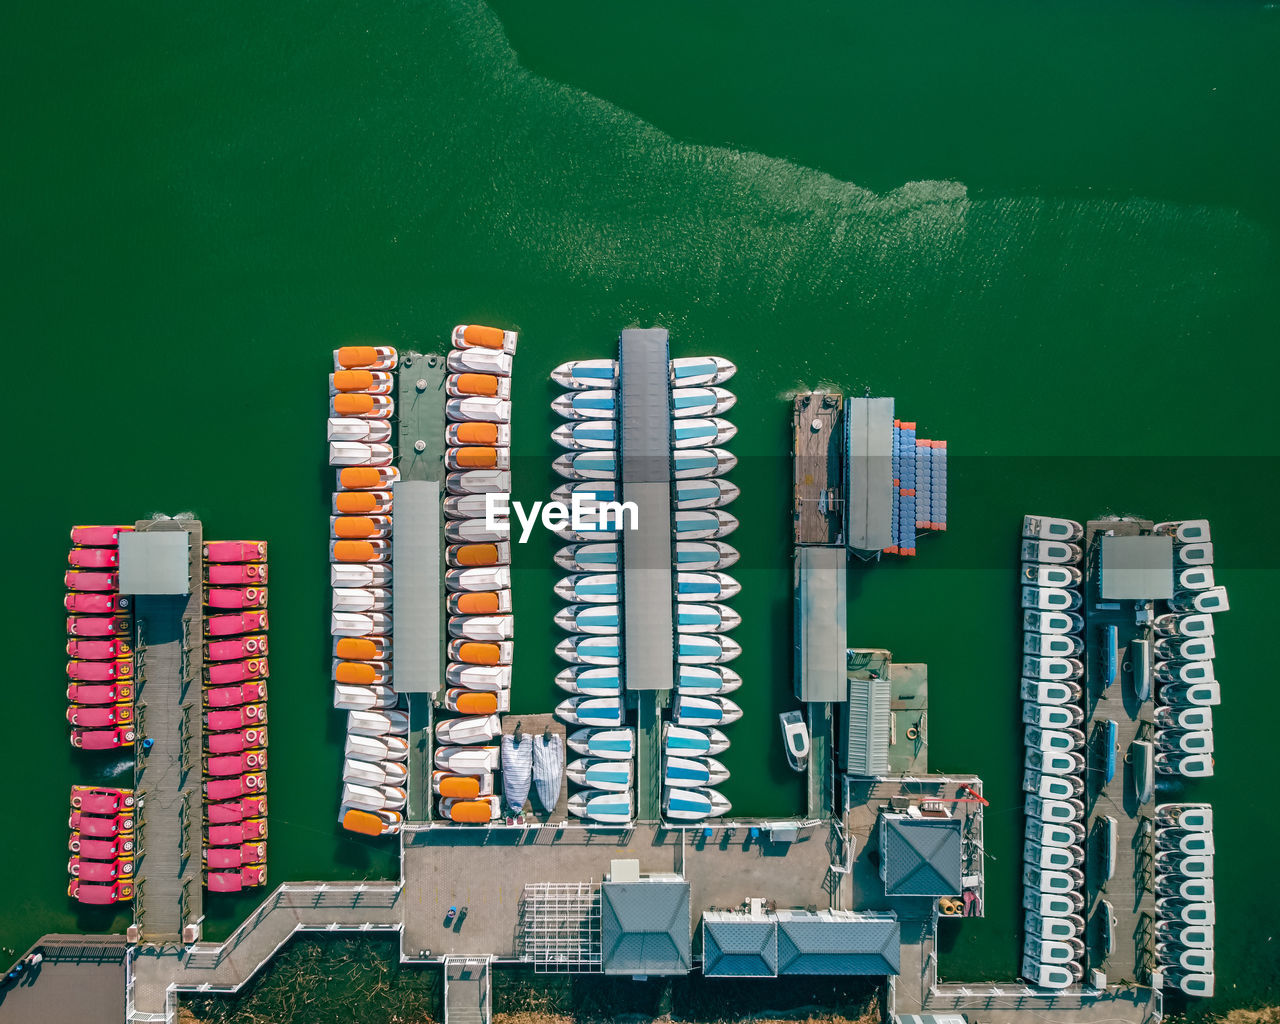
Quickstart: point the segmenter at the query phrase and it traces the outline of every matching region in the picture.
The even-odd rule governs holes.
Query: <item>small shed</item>
[[[755,916],[743,913],[716,911],[707,911],[702,916],[703,946],[703,974],[707,977],[775,977],[778,971],[778,928],[776,920],[770,916]]]
[[[1101,597],[1107,601],[1168,599],[1174,594],[1174,576],[1172,538],[1168,536],[1142,535],[1102,536],[1100,558]]]
[[[843,767],[848,774],[864,777],[879,777],[888,773],[891,724],[891,702],[890,681],[886,678],[849,678],[847,682],[848,693],[846,709],[845,743],[842,751]]]
[[[191,587],[190,568],[190,534],[185,530],[138,530],[121,533],[119,539],[119,593],[137,596],[176,596],[189,595]]]

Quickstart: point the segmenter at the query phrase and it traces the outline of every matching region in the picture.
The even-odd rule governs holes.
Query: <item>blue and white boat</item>
[[[702,729],[665,724],[663,728],[663,740],[664,754],[687,757],[716,756],[729,748],[729,738],[718,729]]]
[[[699,604],[688,602],[680,602],[677,606],[677,630],[682,633],[721,633],[734,629],[741,621],[741,616],[726,605],[713,603]]]
[[[555,624],[566,631],[584,634],[597,635],[616,635],[619,631],[619,606],[615,604],[573,604],[557,611],[554,617]]]
[[[615,387],[617,375],[617,362],[611,359],[574,360],[561,364],[551,371],[551,379],[563,388],[574,390],[588,390]]]
[[[616,793],[588,789],[569,796],[568,809],[571,814],[602,824],[621,825],[627,824],[631,819],[631,791]]]
[[[562,447],[577,451],[589,450],[600,451],[611,451],[618,447],[619,436],[614,420],[606,420],[602,419],[571,422],[555,427],[551,433],[551,439]]]
[[[732,577],[720,572],[678,572],[676,579],[676,597],[679,602],[723,601],[731,599],[740,592],[741,586]]]
[[[618,491],[616,481],[610,480],[599,481],[588,480],[584,481],[573,481],[558,485],[552,492],[551,498],[568,506],[572,501],[577,494],[579,502],[604,502],[617,500]]]
[[[609,450],[599,451],[579,451],[567,453],[556,458],[551,465],[554,471],[567,479],[579,481],[612,481],[616,479],[618,468],[616,451]]]
[[[567,602],[605,604],[615,604],[618,600],[618,573],[585,573],[571,575],[557,582],[554,589],[557,597]]]
[[[736,366],[728,360],[720,357],[687,357],[670,360],[670,374],[672,385],[678,387],[701,387],[722,384],[736,374]]]
[[[729,698],[718,696],[689,696],[679,693],[673,711],[673,720],[677,725],[698,727],[702,728],[730,724],[742,717],[741,708]]]
[[[678,418],[698,416],[718,416],[732,408],[736,403],[736,397],[729,389],[714,387],[673,387],[671,391],[671,400],[672,416]]]
[[[678,693],[693,696],[705,696],[717,694],[728,694],[738,689],[742,683],[741,677],[731,669],[721,666],[694,666],[680,665],[677,670],[676,686]]]
[[[617,391],[611,388],[607,389],[602,388],[582,391],[570,391],[555,398],[551,404],[552,409],[563,418],[575,420],[592,420],[617,418]]]
[[[733,660],[741,654],[741,646],[731,638],[723,636],[708,636],[696,634],[679,634],[677,640],[677,663],[683,665],[719,664]]]
[[[618,565],[618,546],[616,542],[603,542],[599,543],[585,543],[568,545],[558,550],[554,557],[556,564],[565,570],[587,572],[616,572]]]
[[[724,796],[714,789],[697,788],[693,789],[677,788],[669,788],[664,795],[663,804],[663,815],[667,821],[698,821],[726,814],[731,808],[731,804]]]
[[[701,571],[721,569],[730,567],[738,561],[739,553],[734,547],[722,541],[678,541],[675,546],[675,567],[679,572]]]
[[[722,510],[713,509],[707,510],[676,511],[673,517],[673,531],[678,540],[687,540],[714,539],[724,537],[736,530],[739,524],[736,517]]]
[[[691,510],[726,506],[739,496],[740,490],[736,485],[723,479],[707,478],[696,478],[676,481],[673,486],[673,500],[678,510]]]
[[[602,729],[588,728],[575,731],[569,735],[567,740],[569,749],[584,757],[594,757],[615,760],[631,760],[635,754],[635,734],[633,729]]]
[[[580,787],[608,792],[628,792],[632,784],[632,766],[630,761],[589,758],[581,758],[570,763],[566,770],[569,780]]]
[[[1104,747],[1105,765],[1104,773],[1106,782],[1110,783],[1114,778],[1116,767],[1117,743],[1117,723],[1113,720],[1107,719],[1104,724],[1102,732],[1102,742]]]
[[[560,671],[555,678],[556,684],[562,689],[574,694],[597,697],[619,697],[622,693],[622,682],[619,669],[615,667],[597,667],[581,665],[575,665]]]
[[[557,655],[572,664],[580,664],[606,666],[618,666],[620,656],[618,635],[612,636],[574,636],[561,641],[556,647]]]
[[[676,481],[699,479],[721,476],[731,471],[737,465],[737,457],[723,448],[715,447],[696,447],[675,450],[672,456],[673,474]]]
[[[1119,680],[1120,663],[1119,658],[1118,629],[1115,624],[1108,624],[1103,626],[1104,663],[1102,680],[1104,688],[1109,688]]]
[[[716,417],[693,417],[672,420],[672,447],[678,449],[709,447],[727,443],[737,434],[737,428],[730,421]]]
[[[720,785],[730,777],[728,769],[720,762],[713,758],[687,758],[668,755],[664,760],[664,785],[676,788],[694,788]]]
[[[601,728],[612,728],[621,726],[625,722],[626,710],[620,698],[587,697],[579,695],[564,700],[556,708],[556,715],[570,724]]]

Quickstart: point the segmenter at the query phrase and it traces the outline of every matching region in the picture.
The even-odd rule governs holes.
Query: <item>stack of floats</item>
[[[1155,816],[1156,956],[1167,985],[1191,996],[1212,997],[1214,993],[1214,927],[1215,923],[1212,812],[1209,804],[1175,803],[1158,805]]]
[[[70,796],[70,830],[68,871],[71,877],[67,895],[83,904],[104,905],[132,900],[134,891],[135,839],[135,795],[133,790],[127,789],[72,786]]]
[[[490,505],[505,510],[510,502],[510,380],[517,333],[476,325],[459,325],[452,334],[453,350],[447,360],[446,495],[444,499],[448,628],[445,709],[455,715],[436,723],[432,792],[438,796],[438,813],[448,822],[484,824],[502,816],[502,800],[494,793],[495,772],[502,758],[504,786],[511,814],[521,812],[531,776],[523,768],[524,754],[533,754],[530,744],[515,745],[503,736],[501,749],[492,742],[503,735],[500,713],[509,709],[513,648],[509,523],[506,519],[491,528],[485,514]]]
[[[119,594],[119,536],[134,529],[130,526],[77,526],[70,531],[73,545],[68,554],[69,571],[65,572],[67,627],[68,718],[72,746],[90,751],[130,747],[135,743],[134,714],[134,656],[132,642],[133,618],[130,597]]]
[[[204,884],[211,892],[234,892],[266,883],[266,680],[269,674],[267,655],[267,544],[257,540],[206,542],[203,547],[203,575],[205,584],[204,751],[204,831],[203,866]]]
[[[334,707],[349,712],[339,819],[346,829],[371,836],[399,832],[407,799],[408,717],[391,685],[392,485],[399,479],[399,471],[392,466],[391,425],[397,352],[387,346],[353,346],[334,350],[334,372],[330,377],[329,464],[338,470],[330,526]]]
[[[1084,621],[1080,613],[1083,526],[1073,520],[1027,515],[1023,522],[1020,577],[1024,635],[1021,691],[1026,752],[1023,784],[1026,814],[1023,877],[1026,920],[1022,976],[1043,988],[1061,989],[1083,979],[1084,942],[1083,891],[1085,769],[1082,694]]]
[[[1172,538],[1174,565],[1174,595],[1167,603],[1167,612],[1154,619],[1155,644],[1142,640],[1144,659],[1157,684],[1155,771],[1167,776],[1204,777],[1213,775],[1212,705],[1219,704],[1220,692],[1214,669],[1214,613],[1229,610],[1226,588],[1215,585],[1212,566],[1213,552],[1209,523],[1203,519],[1156,524],[1153,533]]]
[[[569,736],[569,747],[581,757],[568,765],[568,779],[581,789],[569,798],[570,813],[607,825],[631,820],[635,783],[635,730],[629,725],[622,658],[621,547],[628,524],[619,458],[621,435],[619,364],[613,360],[584,360],[561,365],[551,375],[565,390],[551,405],[568,422],[552,431],[553,440],[570,451],[554,462],[555,471],[570,481],[553,492],[556,500],[581,510],[578,523],[567,523],[556,532],[571,543],[556,553],[557,564],[571,573],[556,585],[556,594],[568,603],[555,622],[572,635],[557,646],[557,653],[572,666],[557,674],[557,684],[573,695],[558,706],[557,715],[578,729]],[[669,362],[671,514],[675,594],[677,693],[663,737],[663,813],[669,820],[696,821],[726,813],[731,805],[714,787],[728,778],[728,770],[714,757],[730,743],[718,726],[737,720],[742,710],[724,695],[741,685],[740,676],[721,665],[738,656],[741,647],[725,635],[741,618],[721,602],[738,593],[739,584],[721,571],[737,561],[738,551],[720,540],[738,527],[736,518],[720,509],[738,495],[737,487],[719,478],[733,468],[737,458],[719,446],[733,438],[737,428],[718,416],[732,407],[736,397],[720,385],[736,371],[729,361],[715,357],[675,359]]]
[[[916,555],[917,530],[945,531],[947,515],[947,442],[917,438],[916,423],[894,419],[893,424],[892,459],[892,510],[890,520],[891,543],[885,552],[908,556]]]

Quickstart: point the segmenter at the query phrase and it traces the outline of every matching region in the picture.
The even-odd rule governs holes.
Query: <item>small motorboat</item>
[[[1079,586],[1082,580],[1082,573],[1072,566],[1029,562],[1022,565],[1021,581],[1024,586],[1062,588],[1067,589]]]
[[[78,832],[83,838],[102,839],[114,839],[133,833],[135,828],[135,818],[131,810],[116,814],[90,814],[78,808],[72,808],[69,819],[69,828]]]
[[[1084,907],[1084,896],[1077,892],[1056,894],[1039,892],[1029,889],[1024,889],[1023,900],[1024,909],[1033,910],[1044,917],[1061,917],[1080,914]]]
[[[131,605],[131,599],[127,596],[111,593],[78,593],[72,592],[64,595],[64,607],[69,612],[90,615],[108,615],[127,611]]]
[[[715,787],[728,780],[730,774],[727,768],[719,761],[713,758],[687,758],[675,756],[668,756],[664,758],[663,781],[665,786],[679,788]]]
[[[132,746],[136,738],[136,731],[130,727],[96,729],[88,728],[73,728],[70,735],[70,742],[73,747],[86,750],[106,750]]]
[[[264,794],[207,805],[207,820],[210,825],[240,823],[249,819],[264,819],[267,813],[267,799]]]
[[[1176,544],[1190,544],[1207,543],[1211,541],[1211,533],[1209,520],[1196,520],[1174,521],[1156,524],[1153,529],[1153,534],[1173,537]]]
[[[1084,881],[1083,873],[1078,869],[1069,869],[1065,871],[1048,871],[1023,863],[1023,881],[1024,887],[1043,893],[1057,894],[1076,893],[1083,889]]]
[[[457,325],[453,330],[451,337],[455,349],[480,348],[504,352],[510,355],[514,354],[518,340],[518,332],[480,325]]]
[[[399,695],[389,687],[335,684],[333,705],[335,709],[349,711],[364,711],[390,709],[396,707],[399,701]]]
[[[1045,658],[1076,658],[1083,652],[1084,646],[1082,640],[1075,635],[1028,632],[1023,637],[1023,654]]]
[[[511,585],[510,568],[506,565],[494,565],[450,569],[445,574],[446,589],[452,593],[470,592],[477,593],[509,590]]]
[[[575,665],[558,672],[555,679],[557,685],[570,693],[593,697],[619,697],[623,689],[621,677],[618,669],[614,667],[594,667],[582,665]]]
[[[268,599],[268,587],[211,587],[205,589],[205,606],[218,611],[237,610],[252,610],[266,607]]]
[[[1034,911],[1028,911],[1025,915],[1025,934],[1042,939],[1062,941],[1071,938],[1080,938],[1085,933],[1085,923],[1083,917],[1076,915],[1069,915],[1061,917],[1045,917]]]
[[[129,789],[75,785],[70,788],[70,806],[72,810],[88,815],[104,815],[113,816],[133,808],[136,804],[135,792]],[[131,830],[131,826],[126,831]]]
[[[1072,543],[1054,541],[1024,540],[1021,545],[1020,555],[1023,562],[1039,562],[1049,564],[1073,564],[1082,561],[1082,552],[1080,547]]]
[[[446,667],[446,680],[450,686],[466,688],[473,691],[496,692],[509,690],[511,683],[511,667],[507,665],[475,665],[454,663]]]
[[[630,822],[632,799],[630,791],[620,792],[609,792],[591,789],[586,789],[573,794],[568,799],[568,810],[570,814],[603,824],[624,825]]]
[[[1114,720],[1108,719],[1103,722],[1100,735],[1104,754],[1104,780],[1108,784],[1113,780],[1116,768],[1118,727]]]
[[[454,774],[471,775],[482,775],[498,770],[500,761],[500,747],[495,745],[483,746],[441,746],[436,749],[434,759],[435,767]]]
[[[204,747],[207,752],[213,754],[233,754],[256,748],[265,748],[269,740],[266,726],[254,726],[247,728],[217,732],[207,732],[204,737]]]
[[[226,640],[205,643],[205,659],[213,662],[224,661],[237,661],[267,654],[268,648],[268,641],[266,634],[254,634]]]
[[[1210,926],[1216,924],[1216,909],[1214,903],[1182,900],[1178,897],[1161,897],[1156,899],[1156,914],[1158,918],[1170,921],[1179,921],[1187,925]]]
[[[1028,935],[1024,940],[1023,955],[1044,963],[1051,963],[1065,966],[1084,957],[1084,941],[1074,937],[1060,940],[1052,939],[1047,940]]]
[[[676,576],[676,597],[678,602],[724,601],[733,598],[741,591],[741,587],[736,580],[722,572],[679,572]]]
[[[353,613],[335,612],[331,614],[331,634],[336,637],[364,638],[370,636],[385,636],[391,634],[392,620],[390,615],[384,612]]]
[[[133,704],[126,701],[106,706],[83,706],[76,704],[69,705],[65,716],[70,725],[87,729],[108,728],[131,723],[134,718]]]
[[[1078,541],[1084,534],[1082,525],[1078,522],[1069,519],[1039,516],[1024,515],[1022,536],[1027,539],[1036,540],[1070,542]]]
[[[533,767],[533,738],[524,735],[519,722],[514,733],[501,735],[500,759],[502,775],[503,802],[512,814],[518,815],[522,812],[531,788]]]
[[[721,664],[737,658],[741,653],[742,649],[740,644],[728,637],[681,633],[677,637],[677,662],[682,665]]]
[[[511,665],[515,646],[511,641],[492,643],[456,639],[450,641],[447,648],[447,654],[451,661],[465,664],[482,666]]]
[[[1082,691],[1078,683],[1029,679],[1024,677],[1021,681],[1020,693],[1023,700],[1049,705],[1062,705],[1079,703]]]
[[[264,657],[227,662],[217,662],[206,665],[203,670],[204,681],[211,686],[220,686],[269,678],[269,669],[268,660]]]
[[[1155,936],[1158,943],[1179,945],[1185,948],[1198,948],[1209,949],[1214,947],[1214,930],[1213,926],[1186,925],[1179,921],[1158,919],[1155,928]]]
[[[1211,805],[1198,803],[1170,803],[1157,805],[1156,810],[1156,824],[1158,829],[1175,828],[1191,831],[1211,832],[1213,827],[1213,814]]]
[[[494,491],[490,492],[451,495],[445,498],[444,507],[446,518],[454,520],[485,519],[489,513],[491,504],[495,506],[493,510],[496,518],[509,524],[510,493]]]
[[[1205,707],[1217,706],[1220,702],[1220,684],[1216,681],[1203,683],[1184,684],[1178,683],[1166,685],[1160,688],[1159,699],[1161,704],[1174,707],[1194,706]]]
[[[737,428],[730,421],[717,417],[690,417],[674,419],[672,425],[672,445],[673,449],[706,448],[727,443],[736,436]]]
[[[1077,964],[1066,965],[1054,964],[1044,964],[1030,958],[1024,958],[1022,965],[1022,976],[1033,986],[1048,990],[1060,990],[1068,988],[1082,979],[1082,968]]]
[[[703,729],[667,724],[663,725],[663,755],[687,757],[717,756],[729,748],[729,738],[717,728]]]
[[[562,788],[565,769],[565,751],[563,737],[547,728],[542,735],[534,738],[533,767],[533,777],[534,791],[543,810],[549,813],[556,808]]]
[[[511,383],[509,378],[483,373],[459,373],[447,375],[445,379],[445,391],[451,398],[460,399],[477,397],[504,400],[509,400]]]
[[[337,486],[342,490],[380,491],[389,489],[392,485],[400,480],[400,470],[394,467],[350,467],[339,470],[337,474]]]
[[[1023,857],[1024,862],[1045,870],[1064,871],[1081,866],[1084,859],[1083,849],[1079,846],[1065,847],[1042,846],[1029,840],[1024,843]]]
[[[468,716],[443,720],[437,723],[435,730],[436,741],[440,746],[459,745],[485,744],[502,734],[501,719],[495,714],[486,716]]]
[[[263,561],[267,558],[267,543],[249,540],[240,540],[236,541],[228,541],[208,542],[203,545],[203,560],[210,563],[239,563]]]
[[[345,539],[355,540],[391,537],[391,516],[378,515],[376,516],[330,516],[331,539]]]
[[[498,796],[484,796],[475,798],[466,799],[451,797],[444,797],[439,802],[438,808],[441,816],[450,821],[461,824],[486,824],[501,817],[502,809]]]
[[[448,545],[445,550],[445,562],[451,568],[463,568],[484,567],[510,564],[510,542],[498,542],[496,543],[487,543]]]
[[[1082,603],[1081,595],[1078,591],[1059,588],[1022,586],[1021,591],[1021,605],[1023,609],[1046,611],[1070,612],[1078,609]]]
[[[635,753],[635,734],[633,729],[581,729],[569,734],[567,741],[568,748],[581,756],[613,760],[631,760]]]
[[[1040,679],[1055,681],[1078,681],[1084,674],[1084,665],[1079,659],[1069,658],[1023,656],[1022,674],[1025,678]]]
[[[1209,614],[1224,612],[1229,610],[1229,603],[1226,588],[1221,586],[1216,586],[1203,590],[1186,590],[1175,593],[1174,597],[1168,602],[1171,609],[1180,612],[1195,612]]]
[[[1212,998],[1215,990],[1215,979],[1212,973],[1189,972],[1185,973],[1179,973],[1170,976],[1171,980],[1175,980],[1180,991],[1185,995],[1207,998]]]
[[[1175,554],[1181,564],[1191,566],[1205,566],[1212,565],[1214,559],[1212,543],[1204,544],[1192,544],[1176,548]]]
[[[1138,638],[1131,645],[1132,682],[1134,694],[1139,703],[1144,703],[1151,698],[1154,669],[1152,654],[1152,646],[1150,640]]]
[[[1156,659],[1174,661],[1197,661],[1212,660],[1216,654],[1213,636],[1189,638],[1175,637],[1160,638],[1155,641],[1154,652]]]
[[[1097,916],[1100,922],[1102,938],[1102,952],[1104,957],[1108,957],[1114,952],[1116,939],[1116,931],[1117,921],[1115,917],[1114,909],[1110,901],[1104,898],[1099,901]]]
[[[1135,793],[1139,805],[1149,802],[1154,795],[1154,747],[1149,741],[1135,740],[1130,745],[1128,760],[1132,765]]]
[[[119,561],[117,548],[72,547],[68,553],[68,565],[74,568],[85,569],[113,569],[118,568]]]
[[[452,422],[488,422],[498,424],[510,423],[511,413],[511,403],[508,399],[472,396],[452,399],[446,402],[446,419]]]
[[[452,374],[480,374],[504,377],[510,377],[514,358],[508,353],[475,347],[469,347],[449,352],[446,361],[446,370]]]
[[[344,761],[343,782],[374,786],[394,786],[407,787],[408,770],[405,764],[399,761],[373,762],[347,757]]]
[[[1085,738],[1083,731],[1072,728],[1057,730],[1042,729],[1027,724],[1024,728],[1024,742],[1028,748],[1045,753],[1065,753],[1078,750],[1084,746]]]
[[[624,725],[627,711],[618,697],[600,697],[574,696],[563,701],[556,707],[555,714],[569,724],[603,728],[611,728]]]
[[[682,665],[677,668],[676,680],[677,692],[682,695],[695,696],[726,695],[738,689],[742,683],[741,677],[734,671],[722,666],[696,666]]]
[[[1159,637],[1209,637],[1214,635],[1215,630],[1213,616],[1208,613],[1193,613],[1187,614],[1169,613],[1157,617],[1154,621],[1154,630]]]
[[[362,369],[384,371],[394,369],[398,361],[397,351],[391,346],[343,346],[334,351],[334,371],[346,369]]]
[[[390,465],[393,455],[393,451],[390,445],[383,443],[370,443],[335,441],[329,443],[329,465],[334,467],[359,466],[371,466],[376,467]]]
[[[611,388],[601,388],[586,390],[570,391],[556,397],[551,404],[552,410],[564,419],[583,421],[608,420],[616,418],[618,406],[617,391]]]
[[[629,760],[594,758],[583,758],[571,762],[567,768],[567,774],[570,781],[581,787],[609,792],[629,792],[633,781],[632,765]]]
[[[740,488],[725,480],[712,477],[679,480],[674,483],[673,499],[677,510],[691,510],[721,507],[729,504],[739,496]]]
[[[403,737],[408,731],[408,713],[398,710],[382,710],[378,711],[355,711],[348,714],[347,735],[380,736],[394,735]]]
[[[1189,707],[1181,708],[1165,706],[1155,708],[1154,717],[1157,726],[1163,729],[1179,729],[1193,731],[1211,731],[1213,727],[1212,710],[1205,707]]]
[[[248,773],[265,769],[267,765],[267,755],[265,749],[254,749],[237,754],[210,756],[204,758],[204,772],[207,777],[214,778],[241,776]]]
[[[80,525],[72,528],[70,532],[70,538],[73,544],[79,546],[95,546],[114,547],[118,546],[120,535],[124,533],[133,532],[135,527],[127,525]]]
[[[1084,843],[1086,836],[1086,830],[1080,822],[1048,823],[1027,817],[1024,832],[1024,838],[1033,840],[1044,846],[1073,847]]]
[[[678,481],[699,480],[722,476],[730,472],[737,464],[737,457],[723,448],[713,447],[709,448],[682,448],[673,452],[672,461],[674,479]]]
[[[1077,634],[1083,631],[1084,625],[1083,619],[1077,612],[1023,610],[1023,628],[1028,631],[1051,634]]]
[[[1168,967],[1189,971],[1199,971],[1212,972],[1214,964],[1214,951],[1212,947],[1200,947],[1184,948],[1176,944],[1159,944],[1156,948],[1156,961]]]
[[[1156,662],[1155,678],[1162,683],[1198,684],[1216,681],[1213,662],[1208,661],[1197,661],[1193,662]]]
[[[1024,774],[1022,787],[1024,791],[1046,799],[1066,800],[1083,797],[1084,783],[1080,777],[1071,775],[1062,775],[1040,772],[1034,769],[1024,769]]]
[[[1214,751],[1213,732],[1206,730],[1163,729],[1157,732],[1157,744],[1158,750],[1180,755],[1191,754],[1208,754]]]
[[[1170,876],[1162,876],[1156,880],[1156,892],[1160,895],[1175,895],[1189,901],[1200,902],[1211,902],[1215,899],[1214,883],[1212,878],[1181,878]]]
[[[566,362],[553,369],[550,374],[551,379],[562,388],[580,391],[614,387],[617,379],[617,362],[611,359],[591,359]]]
[[[204,871],[206,887],[212,892],[228,893],[239,892],[246,888],[264,886],[266,882],[266,866],[261,865],[242,865],[239,869],[223,870],[208,870]]]
[[[132,900],[134,892],[134,883],[122,880],[103,884],[84,883],[76,877],[70,881],[67,891],[69,897],[81,903],[92,905],[105,905]]]
[[[267,719],[266,707],[265,703],[253,703],[230,708],[205,712],[203,718],[206,730],[213,732],[235,730],[265,723]]]
[[[677,725],[698,727],[719,726],[733,723],[742,717],[742,709],[735,703],[726,697],[718,696],[690,696],[678,693],[675,704],[672,719]]]
[[[663,798],[663,814],[665,819],[671,821],[699,821],[711,817],[718,817],[727,813],[731,808],[730,802],[716,790],[703,788],[667,788]]]
[[[66,630],[68,635],[79,638],[102,638],[127,636],[132,632],[132,616],[110,616],[72,615],[66,619]]]
[[[618,470],[617,452],[612,450],[591,450],[570,452],[553,460],[552,468],[559,475],[569,480],[580,481],[612,481],[616,479]]]
[[[676,358],[670,361],[670,374],[673,387],[705,387],[724,383],[736,373],[736,365],[720,356]]]
[[[1048,800],[1029,794],[1024,797],[1024,809],[1028,816],[1047,823],[1062,823],[1082,820],[1084,816],[1084,807],[1082,802],[1076,799],[1066,800]]]
[[[476,615],[454,615],[449,617],[447,625],[449,637],[493,643],[512,639],[514,633],[514,617],[510,614]],[[464,595],[468,597],[475,597],[478,595]]]
[[[463,799],[472,799],[483,796],[493,795],[495,776],[487,772],[475,775],[463,775],[437,769],[432,771],[432,791],[439,796]]]
[[[256,795],[266,789],[266,777],[264,772],[252,772],[237,778],[206,779],[202,786],[207,801],[222,801]]]
[[[1214,760],[1210,754],[1192,754],[1188,755],[1166,752],[1160,752],[1155,755],[1155,770],[1162,775],[1176,775],[1188,778],[1206,778],[1214,775]]]
[[[1022,721],[1026,724],[1033,725],[1042,729],[1055,730],[1078,728],[1083,721],[1083,710],[1074,704],[1037,704],[1028,702],[1023,704]]]
[[[118,574],[114,572],[104,572],[69,570],[64,575],[64,584],[69,591],[90,593],[119,592],[119,581]]]
[[[205,843],[209,846],[237,846],[247,843],[265,840],[267,836],[267,824],[265,818],[258,817],[227,824],[206,826],[204,833]]]
[[[511,432],[509,424],[478,421],[465,421],[449,424],[446,428],[446,444],[450,446],[480,446],[510,448]]]
[[[492,529],[484,518],[472,518],[474,519],[452,520],[446,524],[446,541],[452,545],[464,545],[489,544],[509,541],[511,528],[509,520],[500,520]]]
[[[342,788],[341,803],[350,808],[372,812],[383,810],[402,811],[407,802],[407,793],[404,788],[386,785],[375,786],[344,782]]]
[[[684,387],[678,386],[671,389],[671,408],[673,417],[682,419],[689,417],[715,417],[731,409],[736,403],[736,397],[729,389],[713,386],[694,386]]]
[[[619,606],[615,604],[595,604],[589,603],[570,605],[556,612],[554,618],[556,625],[569,632],[601,636],[616,636],[620,631]]]
[[[509,691],[475,691],[463,688],[452,688],[445,691],[444,707],[449,710],[461,715],[486,716],[509,710]]]
[[[329,375],[330,394],[363,392],[373,394],[390,395],[395,388],[395,377],[391,372],[363,369],[339,369]]]
[[[573,636],[560,641],[555,648],[556,654],[564,660],[572,664],[582,664],[612,667],[619,665],[620,652],[618,635],[612,636]]]
[[[448,470],[462,472],[478,470],[510,470],[510,449],[490,446],[448,447],[445,452],[445,465]]]
[[[573,421],[556,427],[550,434],[552,441],[564,448],[576,451],[590,450],[611,452],[618,447],[619,437],[615,422],[611,419]]]
[[[378,762],[389,760],[403,761],[408,759],[409,750],[407,741],[401,736],[384,736],[378,737],[348,734],[343,752],[346,757]]]
[[[1204,591],[1214,587],[1215,583],[1213,570],[1211,566],[1192,566],[1178,571],[1175,580],[1176,588],[1181,591]]]
[[[735,548],[721,541],[678,541],[675,546],[675,565],[680,572],[694,572],[727,568],[738,562],[739,554]]]
[[[268,577],[266,563],[253,563],[231,564],[207,564],[204,569],[204,583],[215,586],[249,586],[266,584]]]
[[[266,611],[250,611],[239,614],[205,615],[205,637],[234,636],[260,632],[268,628],[268,619]]]
[[[568,545],[558,550],[554,557],[556,564],[565,570],[581,572],[615,572],[618,566],[618,545],[614,543],[586,543]]]
[[[719,509],[676,511],[673,516],[673,530],[677,540],[690,540],[717,539],[727,536],[738,528],[739,522],[737,518],[729,513]]]
[[[358,417],[330,417],[327,421],[327,440],[331,442],[336,441],[382,443],[390,441],[392,430],[389,420]]]
[[[619,596],[617,573],[574,573],[557,582],[554,589],[557,597],[568,602],[604,604],[616,604]]]
[[[132,679],[134,672],[134,660],[132,656],[127,656],[108,661],[74,660],[67,663],[66,672],[69,680],[77,682],[103,682]]]

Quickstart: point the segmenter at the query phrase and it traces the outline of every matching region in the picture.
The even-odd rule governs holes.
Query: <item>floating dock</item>
[[[844,477],[841,466],[843,447],[839,426],[843,397],[840,393],[819,391],[800,394],[793,401],[793,542],[797,545],[839,545],[843,543],[845,514]]]

